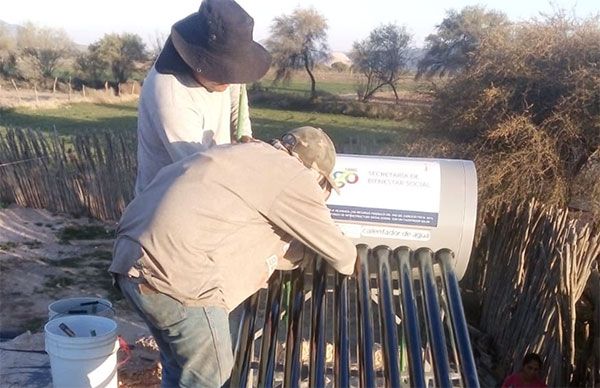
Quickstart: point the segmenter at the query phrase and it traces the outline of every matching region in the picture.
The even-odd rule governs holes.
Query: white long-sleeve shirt
[[[138,146],[137,157],[138,165],[135,192],[136,196],[147,186],[161,168],[171,164],[199,151],[204,151],[216,144],[228,144],[236,134],[238,123],[238,112],[242,109],[248,110],[247,102],[244,106],[239,106],[240,85],[231,85],[223,92],[211,92],[204,88],[190,75],[161,74],[153,67],[144,81],[138,107]],[[248,114],[243,114],[238,136],[253,136]]]

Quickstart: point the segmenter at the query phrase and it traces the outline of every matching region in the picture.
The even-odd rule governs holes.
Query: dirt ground
[[[130,310],[118,291],[112,287],[112,280],[107,270],[111,260],[112,237],[114,226],[85,218],[75,219],[41,210],[11,206],[0,210],[0,340],[5,341],[27,331],[34,334],[43,332],[43,327],[48,317],[48,305],[52,302],[63,298],[88,296],[103,298],[113,302],[121,333],[132,347],[132,359],[118,372],[124,387],[140,387],[157,386],[160,374],[157,351],[143,322]]]

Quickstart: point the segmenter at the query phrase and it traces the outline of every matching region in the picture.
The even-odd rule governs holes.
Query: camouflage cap
[[[331,175],[335,164],[336,154],[335,147],[332,141],[326,133],[322,129],[309,126],[304,126],[287,131],[280,139],[281,143],[287,148],[289,152],[296,154],[306,167],[314,170],[320,173],[326,179],[333,189],[339,192],[337,187]]]

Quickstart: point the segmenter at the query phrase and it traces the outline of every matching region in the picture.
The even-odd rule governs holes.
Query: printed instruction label
[[[429,241],[431,238],[431,234],[429,230],[391,227],[387,226],[350,224],[342,223],[337,223],[343,233],[350,238],[354,238],[369,237],[381,239],[391,239],[413,241]]]
[[[439,161],[419,161],[396,158],[373,158],[353,156],[338,156],[333,174],[334,179],[340,188],[340,196],[333,192],[327,203],[333,218],[341,221],[431,227],[437,226],[439,213],[441,178]]]

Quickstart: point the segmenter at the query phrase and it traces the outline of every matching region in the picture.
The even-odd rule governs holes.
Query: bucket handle
[[[122,336],[118,335],[117,337],[119,344],[119,350],[122,350],[125,354],[125,358],[119,362],[118,361],[117,368],[120,368],[126,364],[131,359],[132,355],[131,349],[129,345],[126,341]]]

